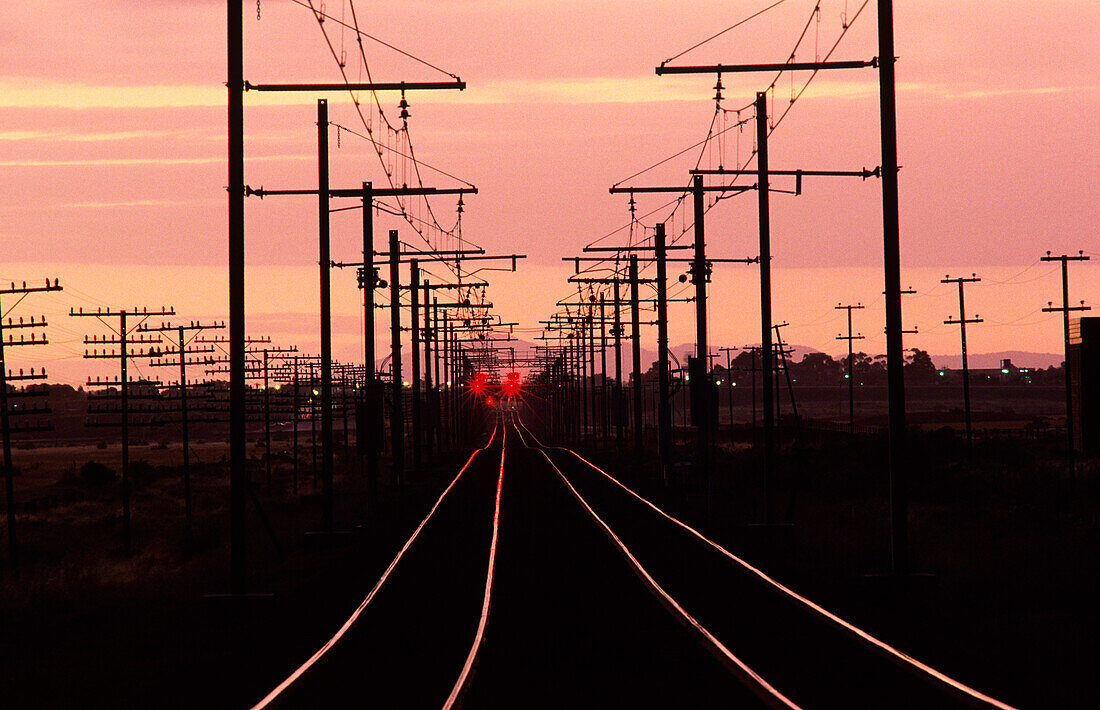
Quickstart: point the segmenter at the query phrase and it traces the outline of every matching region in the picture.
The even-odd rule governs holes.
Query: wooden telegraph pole
[[[970,390],[966,332],[966,324],[971,323],[980,323],[984,320],[978,317],[968,319],[965,313],[964,284],[979,282],[980,278],[972,273],[972,277],[958,277],[953,279],[948,276],[941,280],[941,283],[954,283],[958,284],[959,304],[959,319],[946,318],[944,325],[952,325],[956,324],[960,326],[963,382],[965,428],[968,456],[972,458],[973,452],[973,443]]]

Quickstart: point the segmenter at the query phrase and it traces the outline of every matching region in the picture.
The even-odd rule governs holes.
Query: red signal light
[[[470,390],[475,394],[481,394],[486,390],[488,383],[488,374],[481,372],[477,372],[471,379],[469,385]]]
[[[522,384],[520,380],[521,374],[518,372],[513,371],[506,374],[505,378],[501,385],[503,395],[508,398],[516,398],[522,393]]]

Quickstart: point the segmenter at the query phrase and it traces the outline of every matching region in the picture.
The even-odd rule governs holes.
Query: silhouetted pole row
[[[405,463],[404,398],[403,366],[401,350],[401,290],[410,291],[411,316],[412,386],[411,411],[413,459],[414,468],[420,465],[422,448],[420,383],[421,371],[421,340],[420,330],[421,291],[427,292],[433,288],[459,288],[464,284],[422,284],[420,276],[420,262],[455,262],[485,260],[510,260],[514,272],[518,260],[527,257],[518,254],[498,255],[485,255],[482,249],[452,250],[423,250],[403,249],[396,230],[390,230],[389,252],[374,254],[389,260],[390,267],[391,353],[392,392],[391,429],[392,480],[396,484],[402,483]],[[434,304],[429,306],[425,301],[424,307],[470,309],[485,309],[493,307],[491,303],[473,303],[467,300]],[[402,262],[410,265],[410,282],[402,285],[400,270]],[[363,265],[352,263],[333,263],[338,267]]]
[[[131,487],[129,457],[129,429],[134,422],[130,422],[130,380],[128,374],[128,362],[131,357],[156,356],[156,351],[150,351],[146,346],[163,342],[159,334],[140,334],[131,337],[128,327],[128,316],[132,316],[139,321],[134,325],[140,326],[148,317],[176,315],[173,309],[150,310],[146,309],[135,310],[98,310],[94,312],[70,311],[71,317],[93,317],[105,324],[115,333],[111,336],[84,338],[84,345],[104,346],[102,353],[98,348],[84,352],[85,359],[114,359],[118,361],[120,370],[119,379],[115,381],[95,379],[87,381],[88,387],[105,387],[118,384],[120,391],[120,421],[122,444],[122,483],[124,538],[124,551],[129,555],[132,550],[131,512],[130,507]],[[107,323],[107,319],[117,319],[119,324],[117,330]],[[137,350],[131,350],[131,346],[137,346]]]
[[[711,432],[710,383],[707,374],[707,327],[706,284],[710,278],[711,263],[716,262],[731,262],[751,263],[753,259],[707,259],[705,252],[705,210],[704,194],[708,192],[739,193],[755,189],[751,186],[732,186],[728,185],[704,186],[700,175],[695,175],[690,187],[674,186],[659,186],[611,187],[608,191],[612,194],[628,192],[632,200],[635,193],[681,194],[691,192],[693,196],[694,218],[694,254],[690,262],[691,281],[695,286],[697,355],[703,375],[692,387],[693,405],[700,414],[696,419],[697,435],[697,459],[707,492],[707,518],[710,523],[713,500],[711,479],[712,437]],[[659,394],[660,399],[668,399]]]
[[[774,176],[792,176],[796,178],[795,195],[802,194],[802,177],[856,177],[864,179],[880,176],[880,169],[842,170],[771,170],[769,164],[768,145],[769,129],[768,125],[766,92],[757,92],[754,104],[757,152],[757,165],[755,169],[697,169],[690,171],[696,182],[704,175],[739,176],[754,175],[757,179],[759,250],[757,260],[760,265],[761,341],[761,372],[769,374],[762,377],[763,460],[764,520],[770,524],[773,513],[769,495],[769,487],[775,475],[775,461],[777,444],[776,427],[778,417],[774,404],[778,398],[771,377],[777,370],[772,342],[772,324],[770,234],[770,178]],[[701,196],[696,199],[697,211],[701,202]]]
[[[45,334],[31,330],[29,338],[22,334],[24,330],[44,328],[47,324],[44,316],[35,321],[33,316],[25,321],[21,316],[17,323],[9,316],[6,323],[0,318],[0,423],[4,461],[5,493],[9,557],[11,568],[18,569],[18,549],[16,527],[14,488],[14,467],[12,461],[12,440],[13,426],[10,418],[15,414],[10,408],[8,387],[10,382],[23,382],[46,379],[44,367],[38,374],[32,368],[28,373],[21,370],[17,373],[8,371],[6,348],[11,347],[49,344]],[[23,298],[29,293],[61,291],[57,278],[52,284],[46,278],[44,286],[27,286],[26,282],[19,286],[12,282],[10,288],[0,288],[0,296],[15,294]],[[16,431],[25,432],[47,430],[49,425],[38,422],[19,426]],[[49,410],[34,408],[25,408],[17,414],[46,414]],[[18,340],[11,334],[12,329],[21,332]]]
[[[645,426],[644,415],[645,402],[639,391],[642,387],[640,356],[640,326],[646,324],[658,325],[658,377],[657,412],[658,444],[661,478],[665,481],[671,468],[672,430],[668,376],[667,304],[673,302],[690,302],[695,298],[671,299],[667,297],[667,263],[671,261],[692,262],[693,259],[671,259],[666,256],[666,251],[679,249],[688,250],[690,246],[668,246],[664,239],[664,224],[655,226],[656,233],[653,246],[640,245],[616,247],[601,246],[584,248],[586,252],[614,251],[618,254],[629,253],[637,263],[637,253],[653,251],[658,271],[657,279],[641,278],[629,273],[626,277],[600,278],[575,275],[568,279],[570,283],[613,286],[615,299],[613,333],[616,337],[615,344],[616,373],[613,385],[616,400],[618,443],[621,448],[626,413],[622,408],[621,384],[622,380],[621,353],[621,338],[623,331],[620,309],[622,305],[620,286],[624,281],[631,285],[631,297],[632,317],[635,304],[640,308],[642,302],[655,304],[657,319],[643,323],[639,318],[635,324],[634,342],[638,347],[638,361],[634,377],[635,393],[633,397],[635,444],[641,445]],[[591,403],[594,423],[601,422],[603,439],[605,446],[611,431],[606,412],[597,418],[597,397],[601,396],[593,384]],[[593,304],[599,302],[604,310],[607,305],[606,295],[601,292],[599,300],[593,295],[575,302],[559,301],[557,305],[592,309]],[[606,314],[601,311],[601,351],[602,375],[606,383]],[[639,299],[634,285],[643,283],[656,284],[656,299]],[[588,358],[593,381],[595,383],[594,333],[586,336],[582,332],[579,337],[587,337],[590,344]],[[578,272],[580,261],[606,262],[606,257],[564,257],[562,261],[574,261]],[[660,385],[662,368],[665,373],[663,389]],[[559,324],[556,320],[540,322],[550,325]],[[582,403],[588,399],[588,395],[582,390]],[[606,410],[606,394],[602,401]],[[662,289],[662,274],[666,283]],[[582,374],[582,386],[587,377]],[[582,322],[589,323],[586,318],[582,316]],[[600,391],[606,393],[606,385]]]
[[[909,573],[907,509],[908,497],[906,474],[906,446],[902,328],[898,202],[898,173],[892,0],[877,0],[878,16],[878,58],[864,61],[789,62],[735,65],[681,66],[657,66],[656,74],[713,74],[755,72],[776,72],[800,70],[852,69],[877,66],[879,73],[880,123],[882,160],[884,266],[890,446],[891,524],[891,572],[901,577]],[[758,94],[756,105],[758,138],[767,131],[761,124],[766,111]],[[758,162],[760,186],[767,186],[767,169]],[[767,264],[768,257],[761,251],[761,268]],[[765,373],[770,353],[763,352]],[[762,333],[767,337],[771,327],[762,327]],[[767,343],[762,343],[763,350],[768,350]],[[759,199],[764,206],[764,194]]]
[[[188,359],[189,356],[208,355],[216,351],[215,346],[189,343],[187,339],[187,332],[201,333],[203,330],[224,328],[226,324],[217,322],[207,323],[192,321],[186,324],[175,325],[163,323],[158,326],[141,325],[136,330],[140,332],[157,331],[176,334],[175,350],[163,349],[159,351],[159,357],[150,361],[150,366],[158,367],[179,366],[179,385],[180,419],[182,439],[182,456],[184,487],[185,517],[187,529],[191,530],[192,520],[192,507],[190,477],[190,445],[189,428],[191,417],[189,406],[187,367],[194,364],[207,364],[201,359]],[[174,355],[179,357],[175,363],[168,358]]]
[[[272,484],[271,424],[271,415],[272,411],[271,400],[270,363],[272,356],[281,357],[297,353],[297,346],[287,348],[265,348],[261,349],[263,364],[263,411],[265,442],[265,463],[266,483],[269,488]]]
[[[236,597],[246,593],[245,509],[247,492],[246,476],[245,329],[245,304],[244,199],[246,192],[244,177],[244,148],[243,93],[248,90],[283,92],[287,91],[319,93],[327,90],[402,91],[464,89],[466,84],[457,78],[452,82],[377,82],[346,84],[271,84],[253,85],[243,79],[243,23],[239,5],[227,4],[227,48],[228,218],[230,329],[230,439],[231,481],[230,503],[231,533],[230,593]],[[330,510],[326,509],[325,530],[331,530]],[[327,120],[318,125],[319,133],[327,131]],[[331,435],[331,411],[322,413],[328,422]],[[320,265],[322,270],[327,270],[329,259],[323,258]],[[322,194],[319,201],[325,203],[328,195]],[[322,399],[332,399],[330,390]],[[327,165],[324,171],[327,184]],[[326,466],[332,462],[326,457]]]

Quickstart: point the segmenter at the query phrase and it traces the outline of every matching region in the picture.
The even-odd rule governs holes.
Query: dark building
[[[1093,455],[1100,452],[1100,317],[1084,317],[1071,320],[1068,358],[1071,371],[1072,413],[1074,428],[1074,447],[1086,455]]]

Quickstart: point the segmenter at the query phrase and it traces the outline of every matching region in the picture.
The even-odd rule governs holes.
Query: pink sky
[[[60,278],[67,292],[27,299],[12,315],[49,314],[51,346],[18,355],[76,382],[75,373],[108,371],[79,361],[86,322],[67,318],[68,307],[174,305],[182,319],[225,317],[225,8],[221,2],[65,0],[6,7],[0,42],[0,246],[4,280]],[[656,77],[658,62],[765,6],[766,2],[421,2],[359,3],[363,29],[462,76],[467,91],[409,95],[417,156],[479,186],[480,195],[468,198],[463,234],[489,251],[529,254],[518,274],[489,273],[490,297],[504,318],[532,326],[553,311],[572,267],[559,260],[628,222],[625,197],[607,195],[608,186],[704,137],[713,109],[713,76]],[[1100,146],[1100,52],[1094,40],[1100,8],[1093,0],[989,3],[963,0],[949,3],[895,2],[903,281],[919,292],[905,301],[905,322],[920,329],[905,345],[945,354],[958,352],[957,330],[941,323],[956,311],[955,291],[938,279],[975,272],[984,279],[967,290],[968,308],[988,321],[968,332],[971,351],[1060,351],[1060,322],[1038,309],[1061,296],[1057,268],[1037,261],[1045,251],[1100,254],[1095,229],[1099,216],[1091,167]],[[876,181],[807,181],[805,195],[772,197],[776,319],[792,323],[785,338],[834,353],[840,352],[838,300],[869,305],[856,319],[869,352],[882,352],[880,187]],[[316,351],[316,207],[308,198],[248,202],[249,323],[283,344]],[[774,168],[850,169],[878,165],[876,76],[871,70],[820,75],[771,138],[771,163]],[[246,100],[246,182],[269,187],[315,186],[315,96],[250,96]],[[263,0],[261,22],[245,2],[245,77],[252,81],[336,81],[339,76],[311,13],[287,0]],[[783,61],[815,2],[788,0],[784,5],[677,61],[692,63]],[[739,346],[757,340],[755,269],[732,265],[716,268],[712,342]],[[708,214],[709,249],[716,257],[756,254],[756,200],[735,197]],[[337,357],[358,358],[358,298],[352,273],[337,273],[333,281]],[[345,134],[331,161],[334,186],[385,181],[368,144]],[[436,80],[439,75],[368,42],[368,55],[375,80]],[[873,2],[851,29],[834,58],[865,59],[875,55]],[[333,217],[333,258],[358,259],[358,213]],[[1095,261],[1071,267],[1071,299],[1100,303]],[[727,107],[746,105],[771,77],[725,78]],[[854,13],[857,1],[824,0],[819,47],[833,43],[845,5]],[[635,184],[683,184],[693,153],[636,179]],[[684,305],[672,311],[672,342],[691,342],[692,315]],[[331,120],[351,126],[357,120],[345,95],[331,95]],[[405,225],[385,216],[378,219],[377,247],[387,229]],[[434,203],[443,222],[453,218],[454,200]],[[775,93],[781,111],[791,91],[785,79]],[[348,13],[347,2],[327,0],[327,13]],[[742,160],[751,144],[751,126],[740,138]],[[661,203],[647,196],[638,205],[646,212]],[[353,57],[354,37],[344,32],[343,45]],[[388,110],[395,115],[396,96],[385,95]],[[339,27],[328,27],[340,47]]]

